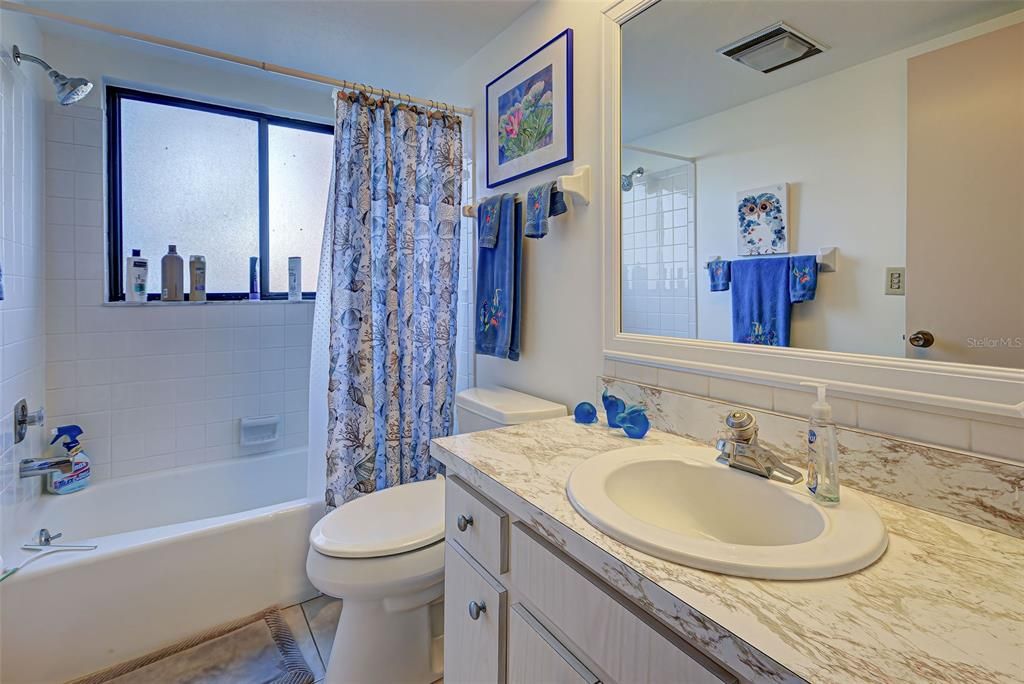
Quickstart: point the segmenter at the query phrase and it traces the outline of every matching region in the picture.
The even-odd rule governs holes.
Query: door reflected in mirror
[[[1014,207],[1024,186],[1024,3],[977,0],[870,3],[841,0],[826,2],[678,2],[662,0],[622,25],[621,266],[621,329],[626,333],[1024,368],[1024,271],[1018,263],[1024,250],[1024,214]],[[828,252],[828,266],[817,263]]]

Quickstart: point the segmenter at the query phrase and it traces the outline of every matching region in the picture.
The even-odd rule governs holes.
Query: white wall
[[[105,305],[105,237],[106,209],[102,82],[113,82],[243,106],[248,108],[328,120],[332,112],[329,88],[310,89],[266,74],[219,66],[164,50],[141,49],[127,41],[102,42],[65,33],[45,38],[45,58],[71,73],[84,75],[98,85],[86,100],[67,108],[48,102],[46,120],[47,346],[46,389],[47,427],[76,422],[85,429],[84,447],[93,460],[95,478],[117,477],[239,456],[255,451],[238,446],[240,418],[276,414],[282,418],[282,438],[262,451],[306,445],[312,303],[242,302],[168,306]]]
[[[44,105],[39,94],[45,85],[41,72],[33,67],[15,66],[10,56],[11,46],[16,43],[25,50],[42,42],[34,20],[0,12],[0,265],[3,269],[4,301],[0,302],[0,483],[0,549],[19,509],[38,496],[41,490],[39,478],[20,480],[17,473],[19,459],[38,456],[42,452],[44,437],[40,428],[31,428],[22,444],[13,445],[12,407],[19,398],[27,398],[30,411],[42,407],[44,399],[44,303],[45,299],[43,205],[43,119]]]
[[[524,196],[530,186],[570,172],[574,165],[589,164],[593,167],[595,191],[601,184],[600,149],[600,2],[560,2],[537,3],[458,70],[445,76],[425,92],[452,103],[476,108],[477,114],[474,164],[479,198],[498,192],[517,192]],[[594,378],[601,368],[601,322],[599,201],[595,199],[589,207],[577,207],[554,221],[549,235],[541,240],[524,240],[522,351],[520,361],[514,362],[482,356],[476,358],[477,385],[500,384],[572,406],[593,395]],[[483,118],[485,85],[567,27],[574,29],[574,161],[490,190],[486,188],[485,132]]]
[[[86,30],[61,26],[58,33],[44,33],[44,46],[46,59],[68,73],[90,79],[97,87],[84,102],[90,106],[101,106],[103,95],[101,86],[104,82],[213,101],[269,113],[278,113],[333,124],[333,107],[330,87],[271,74],[245,67],[155,46],[151,46]]]

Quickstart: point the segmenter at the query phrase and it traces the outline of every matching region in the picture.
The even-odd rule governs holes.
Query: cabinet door
[[[505,680],[505,664],[507,591],[454,542],[447,542],[445,557],[445,666],[444,679],[447,684],[503,684]]]
[[[599,679],[591,672],[562,644],[521,604],[517,603],[511,608],[509,621],[508,672],[508,684],[599,684]]]

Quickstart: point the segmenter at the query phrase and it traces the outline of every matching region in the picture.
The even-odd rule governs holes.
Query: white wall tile
[[[709,377],[698,374],[659,368],[657,372],[656,386],[668,389],[701,396],[707,396],[709,391]]]
[[[750,407],[758,408],[771,409],[773,404],[772,393],[772,388],[767,386],[718,378],[709,378],[709,396],[722,401],[735,403]]]
[[[971,450],[979,453],[998,457],[1019,462],[1024,462],[1024,428],[978,421],[971,421]]]
[[[955,417],[909,410],[895,407],[859,402],[858,407],[858,427],[870,431],[953,448],[964,449],[970,448],[970,426],[967,420]]]
[[[816,392],[794,390],[779,388],[773,388],[773,409],[778,412],[804,418],[810,415],[811,406],[816,400]],[[853,427],[857,426],[857,405],[855,401],[829,396],[828,401],[833,409],[833,417],[837,424]]]
[[[644,384],[653,385],[657,382],[657,375],[658,369],[653,367],[627,363],[615,361],[616,377],[627,380]]]

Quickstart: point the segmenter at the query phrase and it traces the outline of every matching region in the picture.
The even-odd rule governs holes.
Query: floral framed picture
[[[737,253],[741,256],[749,256],[784,253],[790,253],[788,211],[788,184],[785,183],[738,192],[736,196],[738,229]]]
[[[486,85],[486,103],[487,187],[492,188],[573,159],[573,94],[572,29],[566,29]]]

